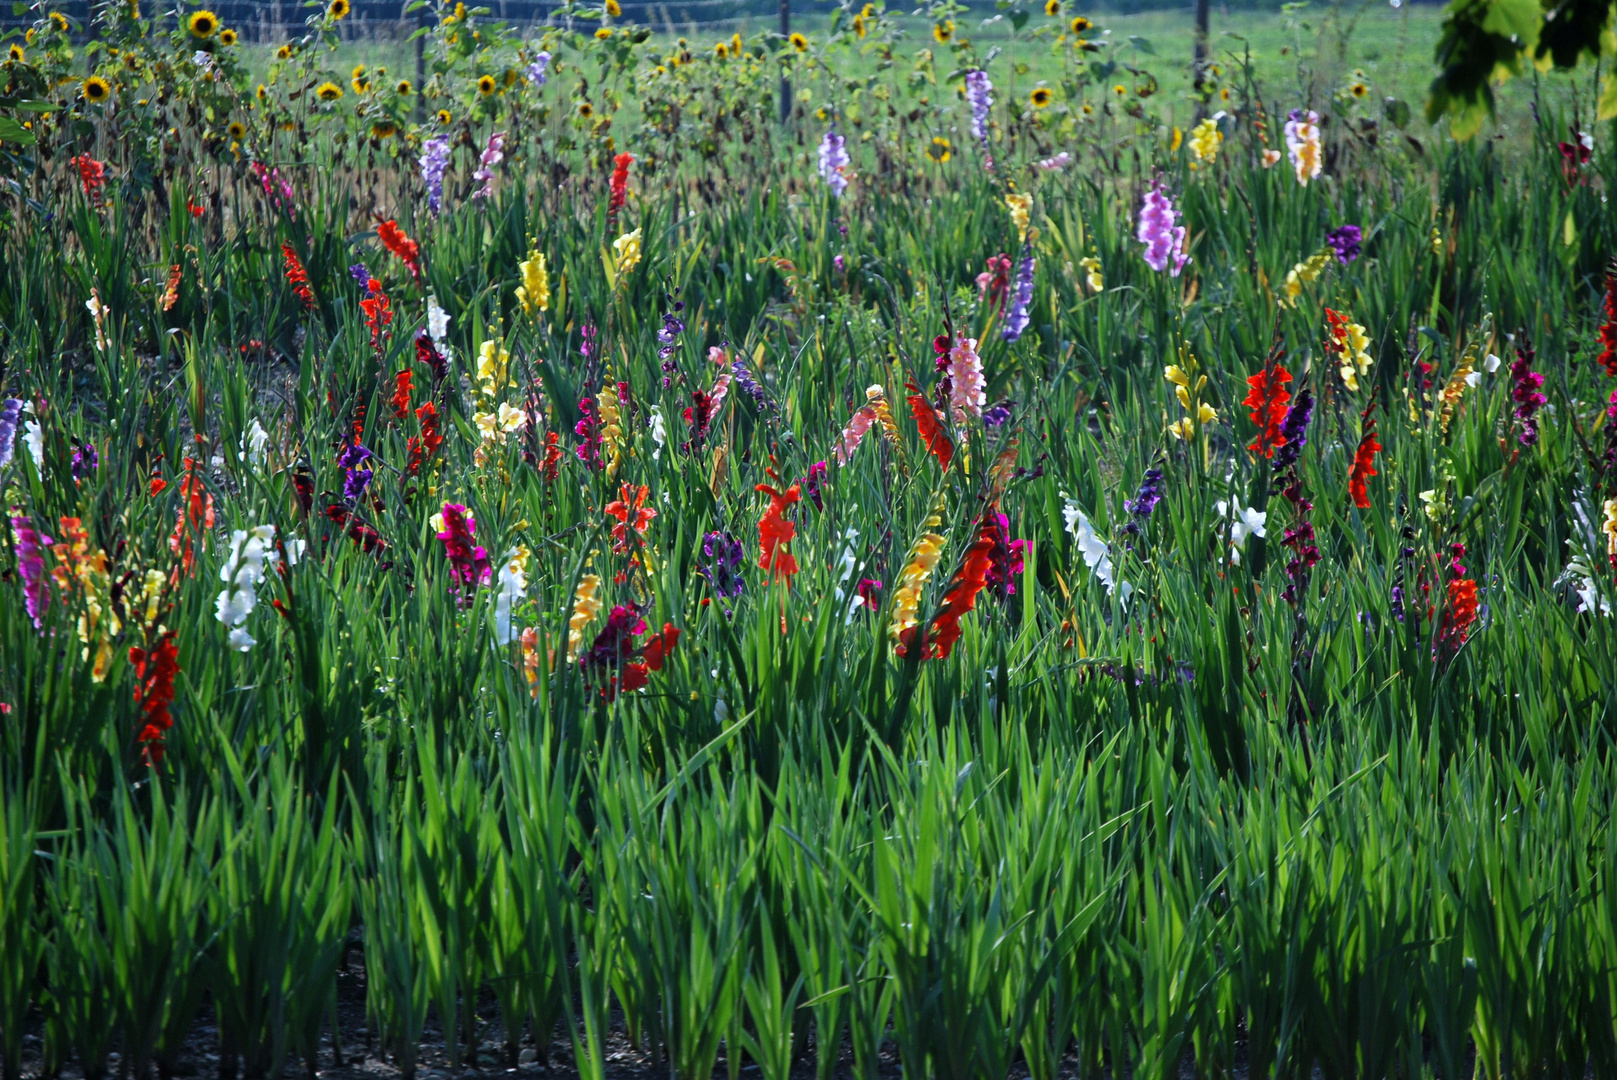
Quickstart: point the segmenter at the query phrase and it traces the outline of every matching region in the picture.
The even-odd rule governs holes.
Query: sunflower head
[[[227,127],[227,133],[232,140],[239,141],[246,137],[246,129],[243,123],[239,121],[232,121]]]
[[[714,45],[714,53],[717,58],[722,60],[727,58],[729,54],[729,48],[727,42],[721,41]]]
[[[371,129],[371,133],[374,138],[384,140],[394,137],[398,132],[398,126],[390,121],[383,121],[373,125]]]
[[[258,100],[262,102],[267,99],[267,87],[262,83],[257,84],[255,93]]]
[[[452,118],[451,113],[446,109],[440,109],[436,115],[437,122],[441,126],[446,126],[451,123]]]
[[[9,46],[8,55],[9,62],[21,63],[25,61],[26,57],[25,51],[20,44],[14,43]]]
[[[1061,0],[1046,0],[1044,7],[1045,12],[1047,16],[1054,17],[1060,14],[1062,9]]]
[[[581,117],[588,118],[593,115],[593,107],[590,102],[586,101],[578,104],[578,113]]]
[[[93,75],[84,80],[81,91],[84,100],[92,104],[99,104],[106,101],[110,97],[111,87],[107,80],[98,75]]]
[[[604,9],[605,13],[612,18],[616,18],[621,16],[622,10],[618,0],[605,0]]]
[[[362,80],[366,74],[367,70],[366,65],[362,64],[357,64],[351,71],[351,80]]]
[[[330,0],[327,9],[327,13],[330,18],[334,20],[340,20],[346,17],[351,11],[351,5],[350,0]]]
[[[743,41],[741,36],[738,32],[733,34],[730,43],[732,54],[739,58],[743,53]]]
[[[290,59],[292,55],[292,47],[288,44],[284,44],[276,50],[276,59],[284,61]]]
[[[1127,88],[1121,83],[1116,83],[1112,88],[1114,94],[1120,97],[1125,96],[1127,92]]]
[[[1033,106],[1041,109],[1047,107],[1053,99],[1053,95],[1051,90],[1045,87],[1038,87],[1031,92],[1029,99]]]
[[[809,46],[809,41],[803,34],[795,32],[790,35],[789,40],[791,46],[796,52],[801,53],[806,52]]]
[[[221,44],[228,47],[236,45],[238,41],[238,34],[234,29],[228,28],[221,31],[219,35],[219,40]]]
[[[333,102],[341,98],[344,93],[341,87],[328,80],[316,89],[316,96],[323,102]]]
[[[949,161],[952,157],[952,143],[945,137],[934,137],[926,151],[929,157],[940,164]]]
[[[1368,94],[1369,90],[1368,86],[1361,82],[1356,82],[1350,88],[1351,94],[1356,98],[1363,98]]]
[[[70,30],[70,25],[66,17],[57,12],[51,12],[49,17],[54,27],[58,32],[66,33]]]
[[[486,97],[490,96],[495,93],[497,86],[497,80],[491,75],[486,74],[479,77],[477,81],[477,88],[480,95]]]
[[[955,23],[951,20],[945,20],[934,25],[933,30],[934,39],[940,44],[946,44],[952,40],[955,32]]]
[[[395,88],[396,93],[401,96],[410,96],[413,92],[413,87],[409,79],[405,79],[398,82]]]
[[[612,35],[612,31],[607,27],[603,26],[597,28],[594,32],[594,37],[598,40],[608,40]]]
[[[866,36],[868,29],[866,16],[862,13],[855,16],[852,22],[852,28],[858,37],[862,39]]]
[[[216,14],[209,10],[204,9],[192,13],[188,21],[188,29],[191,35],[200,39],[209,39],[218,31],[220,23]]]
[[[369,93],[371,88],[370,82],[362,78],[356,78],[351,81],[351,86],[354,92],[359,95],[364,95]]]
[[[1082,34],[1089,31],[1093,28],[1093,23],[1089,18],[1080,15],[1073,18],[1069,24],[1069,30],[1074,34]]]

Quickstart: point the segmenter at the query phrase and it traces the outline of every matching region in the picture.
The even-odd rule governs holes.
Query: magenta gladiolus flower
[[[36,628],[41,628],[43,616],[49,605],[49,595],[45,582],[46,575],[42,553],[43,548],[53,544],[53,540],[36,529],[29,518],[24,516],[13,516],[11,520],[18,562],[18,570],[23,581],[26,610]]]
[[[446,503],[434,522],[438,529],[436,536],[443,542],[446,555],[458,584],[475,586],[489,583],[491,575],[491,564],[485,548],[474,544],[475,521],[465,505]]]

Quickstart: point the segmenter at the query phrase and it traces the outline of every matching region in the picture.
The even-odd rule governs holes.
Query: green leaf
[[[23,145],[35,145],[37,140],[33,132],[25,129],[19,121],[12,117],[0,116],[0,141],[14,142]]]
[[[1149,40],[1138,35],[1130,35],[1128,39],[1131,45],[1139,51],[1153,56],[1157,55],[1153,46]]]

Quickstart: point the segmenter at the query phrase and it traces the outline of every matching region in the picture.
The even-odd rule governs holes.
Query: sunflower
[[[612,18],[616,18],[621,16],[622,10],[618,0],[605,0],[604,9],[605,13]]]
[[[340,20],[346,17],[351,11],[351,5],[350,0],[330,0],[327,10],[328,16],[334,20]]]
[[[1061,13],[1062,7],[1060,0],[1046,0],[1044,7],[1045,12],[1047,16],[1052,17],[1058,16]]]
[[[738,58],[742,56],[743,52],[743,41],[739,33],[733,33],[730,43],[732,54]]]
[[[597,28],[594,33],[594,37],[599,40],[608,40],[612,35],[612,31],[607,27],[603,26]]]
[[[383,140],[391,138],[397,134],[399,129],[396,124],[389,121],[383,121],[373,125],[371,129],[371,133],[374,138]]]
[[[1037,87],[1030,95],[1030,101],[1034,107],[1042,109],[1048,106],[1054,98],[1051,90],[1045,87]]]
[[[1120,97],[1125,96],[1127,92],[1126,88],[1121,82],[1112,86],[1113,93]]]
[[[1231,90],[1227,87],[1220,88],[1220,97],[1222,102],[1228,102],[1231,97]]]
[[[239,121],[232,121],[227,127],[227,133],[232,140],[239,141],[245,138],[246,134],[246,129],[244,124]]]
[[[255,93],[258,100],[262,102],[267,99],[267,87],[262,83],[257,84]]]
[[[934,137],[926,152],[931,159],[941,164],[949,161],[952,157],[952,145],[949,139],[942,137]]]
[[[729,48],[727,42],[722,41],[715,43],[714,50],[715,57],[722,60],[727,58],[729,54]]]
[[[497,88],[497,82],[493,76],[485,74],[479,77],[476,84],[478,91],[481,96],[486,97],[493,95]]]
[[[219,37],[220,43],[227,47],[236,45],[238,41],[238,36],[236,30],[227,28],[221,31]]]
[[[62,33],[66,33],[70,30],[70,25],[66,17],[61,14],[56,12],[52,12],[49,17],[57,30]]]
[[[284,44],[276,50],[276,59],[284,61],[290,59],[293,54],[292,47],[288,44]]]
[[[111,92],[111,87],[107,80],[98,75],[92,75],[84,80],[81,91],[84,100],[92,104],[100,104],[109,99]]]
[[[578,104],[578,115],[585,118],[590,118],[593,114],[593,107],[590,102],[586,101]]]
[[[945,44],[952,40],[955,30],[955,23],[950,19],[934,25],[933,32],[934,39],[941,44]]]
[[[413,92],[413,87],[409,79],[405,79],[398,82],[395,88],[396,93],[401,96],[410,96]]]
[[[341,98],[344,94],[343,88],[328,80],[316,89],[316,94],[322,101],[333,102]]]
[[[862,12],[854,17],[852,21],[852,28],[858,37],[862,39],[866,36],[868,29],[866,17]]]
[[[359,95],[364,95],[370,92],[371,84],[366,75],[366,69],[364,65],[358,65],[352,70],[350,84],[354,92]]]
[[[1363,98],[1368,94],[1369,90],[1368,86],[1361,82],[1356,82],[1350,88],[1350,93],[1356,98]]]
[[[790,35],[789,40],[790,44],[795,51],[799,53],[806,52],[809,46],[809,41],[803,34],[794,32]]]
[[[452,118],[451,113],[446,109],[440,109],[436,115],[436,120],[440,126],[446,126],[451,123]]]
[[[17,63],[25,62],[25,51],[20,44],[13,43],[9,48],[8,55],[9,61]]]
[[[218,17],[212,11],[203,9],[192,13],[188,22],[188,28],[191,35],[200,39],[206,39],[211,37],[218,31],[220,24]]]
[[[1084,33],[1092,29],[1093,24],[1089,18],[1080,15],[1073,18],[1069,24],[1069,31],[1075,35]]]

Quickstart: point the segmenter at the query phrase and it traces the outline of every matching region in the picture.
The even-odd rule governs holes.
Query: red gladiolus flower
[[[416,409],[415,413],[421,426],[420,436],[411,436],[407,441],[407,474],[413,477],[419,475],[421,468],[425,461],[433,456],[444,441],[440,432],[438,414],[434,403],[429,401]]]
[[[400,419],[406,418],[411,408],[410,398],[413,390],[411,370],[407,368],[395,373],[395,389],[390,398],[390,402],[394,415]]]
[[[377,235],[387,249],[403,261],[411,273],[413,279],[420,281],[420,248],[418,242],[408,237],[393,219],[378,222]]]
[[[1367,478],[1378,474],[1374,464],[1375,454],[1383,448],[1377,439],[1374,419],[1370,417],[1368,408],[1363,415],[1363,433],[1355,453],[1350,475],[1350,495],[1355,505],[1362,510],[1370,507],[1367,491]]]
[[[314,310],[317,302],[311,287],[306,269],[290,243],[283,242],[281,246],[283,254],[286,278],[293,288],[294,292],[309,310]]]
[[[641,485],[637,488],[628,484],[621,484],[620,498],[607,504],[605,508],[606,514],[617,519],[618,523],[612,526],[613,548],[614,553],[625,553],[629,550],[628,530],[631,526],[637,535],[643,536],[651,520],[657,516],[657,511],[644,506],[649,494],[649,487]]]
[[[555,432],[547,432],[545,442],[545,451],[541,466],[542,475],[546,481],[555,481],[559,475],[559,468],[562,457],[559,441],[559,435]]]
[[[102,189],[105,183],[105,164],[86,154],[81,154],[70,159],[70,163],[76,168],[79,173],[83,190],[94,206],[101,206]]]
[[[184,570],[188,574],[194,566],[194,536],[204,536],[215,526],[214,497],[205,490],[201,479],[196,476],[196,460],[187,456],[184,460],[185,473],[180,486],[181,503],[175,527],[169,539],[170,550],[181,557]]]
[[[974,608],[977,596],[982,592],[994,567],[994,553],[1000,541],[1000,528],[996,513],[991,512],[980,520],[975,541],[965,551],[961,564],[944,595],[940,609],[928,627],[924,624],[905,630],[895,651],[903,658],[919,631],[927,627],[928,632],[923,659],[946,659],[961,635],[960,619]]]
[[[448,374],[447,363],[425,330],[421,330],[417,334],[415,341],[417,362],[422,364],[431,370],[435,384],[441,384]]]
[[[943,423],[934,407],[921,393],[912,380],[906,380],[906,386],[911,392],[906,399],[916,420],[918,431],[928,451],[939,461],[941,468],[947,470],[953,458],[954,444],[944,430]]]
[[[615,216],[625,203],[628,178],[630,165],[636,160],[632,154],[625,152],[617,155],[614,159],[614,168],[610,181],[609,216]]]
[[[1617,377],[1617,261],[1608,266],[1606,282],[1606,294],[1604,304],[1604,321],[1599,338],[1602,349],[1599,359],[1609,376]]]
[[[377,279],[372,278],[367,286],[369,294],[360,302],[365,315],[366,323],[371,333],[373,349],[380,349],[383,335],[394,319],[390,301]]]
[[[387,550],[388,545],[374,528],[362,522],[341,503],[328,504],[325,510],[326,517],[344,530],[347,536],[365,552],[373,554]]]
[[[783,493],[766,484],[757,484],[754,489],[770,497],[771,506],[760,519],[758,526],[761,549],[759,567],[771,572],[773,582],[785,581],[789,588],[791,578],[799,569],[796,559],[786,548],[795,536],[795,525],[782,515],[789,506],[800,501],[800,486],[794,483]]]
[[[174,630],[164,632],[150,650],[131,646],[128,655],[135,672],[135,687],[134,698],[140,708],[141,726],[136,738],[149,765],[155,766],[161,763],[165,750],[165,737],[173,722],[169,708],[174,698],[174,680],[179,671]]]
[[[445,502],[442,509],[442,529],[435,535],[443,542],[445,553],[458,584],[475,586],[485,584],[490,580],[492,569],[486,549],[474,543],[475,521],[464,505]]]
[[[1287,441],[1280,427],[1287,413],[1291,395],[1284,385],[1292,380],[1292,375],[1277,361],[1266,365],[1263,370],[1250,376],[1245,380],[1251,389],[1242,403],[1251,410],[1250,417],[1259,430],[1258,435],[1246,448],[1271,459],[1277,449]]]
[[[681,633],[680,629],[666,621],[661,633],[652,637],[643,648],[642,655],[647,667],[652,671],[660,671],[667,656],[673,652]]]

